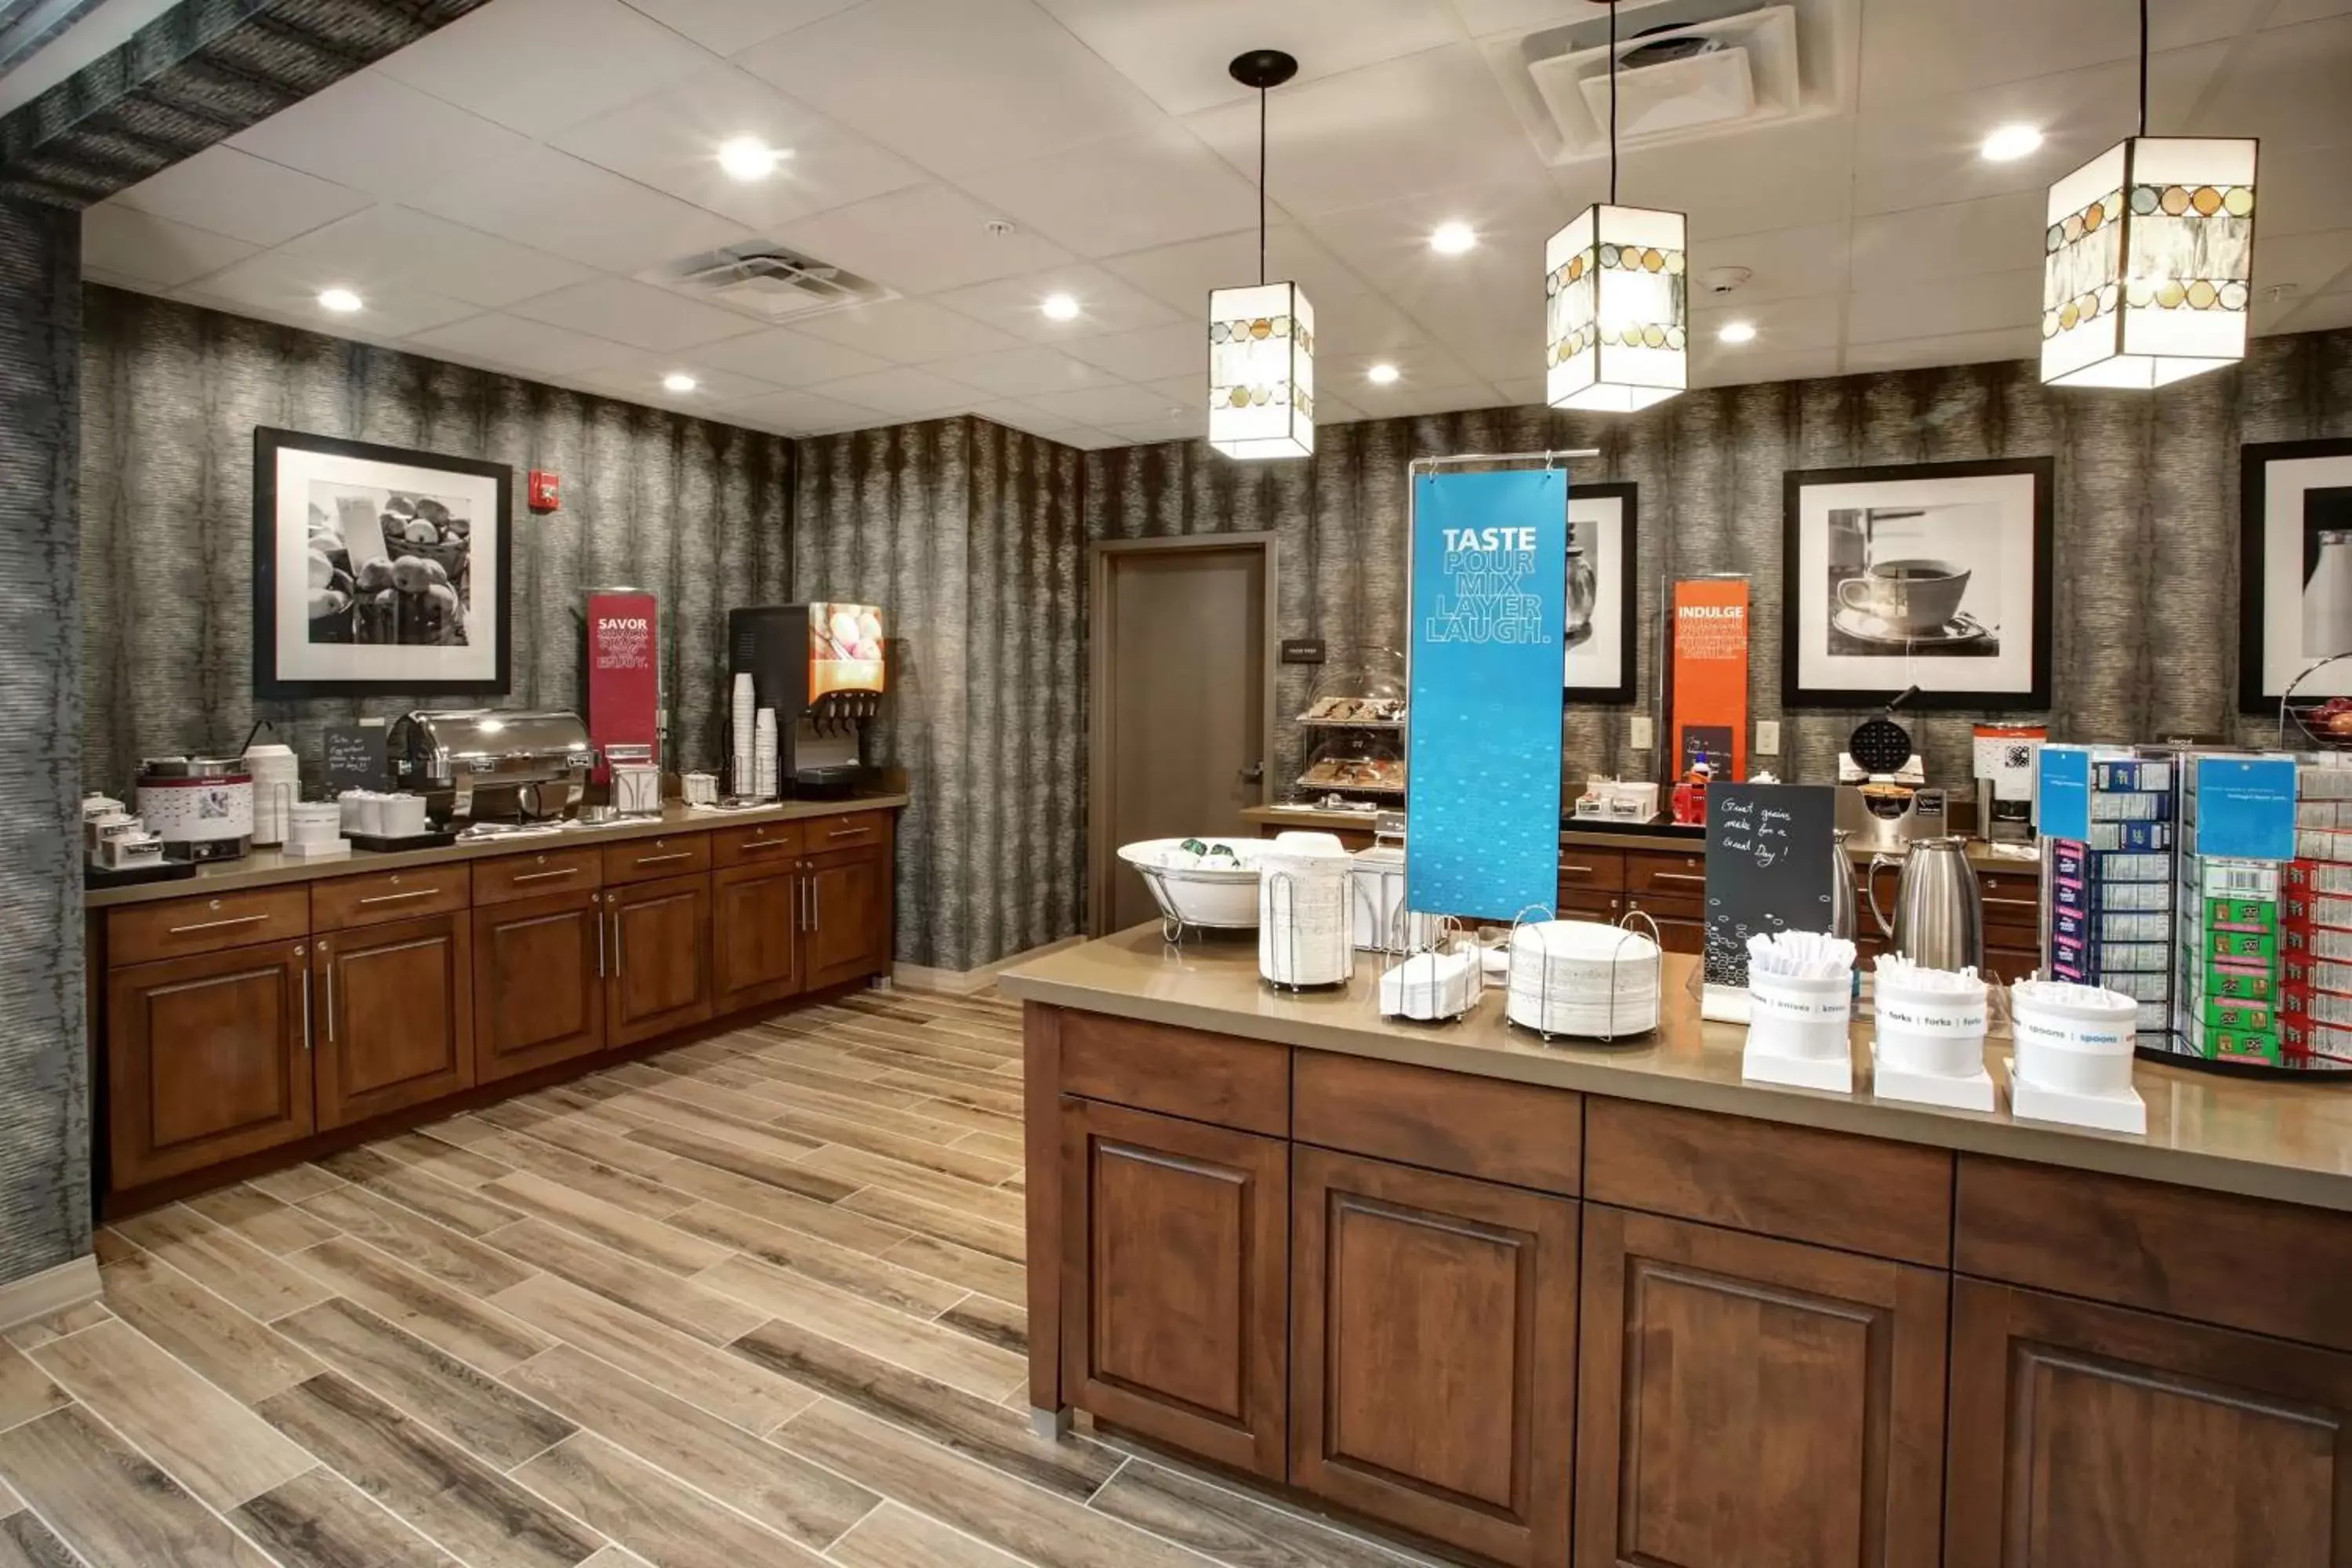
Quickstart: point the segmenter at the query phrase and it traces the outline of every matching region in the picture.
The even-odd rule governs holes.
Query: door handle
[[[236,927],[267,921],[271,917],[266,912],[167,928],[167,934],[185,934],[201,931]]]
[[[310,972],[306,948],[298,946],[295,951],[296,956],[305,959],[301,970],[301,1012],[303,1047],[307,1054],[312,1049],[312,1039]]]
[[[601,979],[605,976],[607,965],[605,928],[603,910],[599,906],[594,915],[598,942],[597,977]],[[601,905],[601,895],[592,894],[592,904]]]
[[[512,883],[519,884],[542,879],[571,877],[579,874],[580,868],[575,866],[549,870],[517,875],[511,879]]]
[[[681,851],[650,856],[640,856],[635,863],[640,867],[691,858],[691,852]]]
[[[439,895],[442,890],[436,887],[368,897],[359,900],[359,907]]]
[[[326,1036],[331,1046],[336,1043],[335,1002],[335,986],[331,953],[326,942],[322,942],[317,945],[318,957],[322,961],[325,979]]]
[[[620,921],[621,909],[617,900],[612,912],[612,973],[614,978],[619,978],[623,973],[624,945]]]

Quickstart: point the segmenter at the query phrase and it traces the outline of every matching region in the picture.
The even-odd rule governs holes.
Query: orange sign
[[[1673,586],[1670,734],[1672,775],[1678,779],[1701,759],[1708,762],[1716,782],[1744,780],[1746,775],[1749,650],[1749,584],[1745,579],[1696,579],[1676,582]]]

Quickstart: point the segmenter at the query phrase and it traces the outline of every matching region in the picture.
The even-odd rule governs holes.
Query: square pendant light
[[[1547,402],[1555,408],[1630,413],[1672,397],[1687,388],[1687,332],[1686,217],[1679,213],[1603,204],[1590,207],[1550,237],[1546,248]]]
[[[1313,310],[1295,283],[1276,282],[1212,290],[1209,300],[1209,443],[1218,451],[1238,459],[1309,456],[1314,450]]]
[[[2135,137],[2120,143],[2051,186],[2047,204],[2041,380],[2055,385],[2149,388],[2221,367],[2244,357],[2251,293],[2256,143],[2255,140]]]

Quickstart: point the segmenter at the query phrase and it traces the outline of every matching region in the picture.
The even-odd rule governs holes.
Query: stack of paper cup
[[[732,768],[730,776],[735,794],[756,794],[753,743],[755,728],[753,679],[749,672],[734,675],[731,694],[731,713]]]
[[[778,743],[777,717],[774,710],[763,708],[757,710],[753,743],[753,764],[756,780],[755,793],[764,799],[774,799],[778,793]]]
[[[258,846],[276,845],[288,840],[290,809],[299,797],[298,758],[291,748],[281,744],[249,745],[243,756],[252,778],[255,805],[253,842]]]

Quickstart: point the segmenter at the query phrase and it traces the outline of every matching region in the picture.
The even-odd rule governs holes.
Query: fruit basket
[[[2318,660],[2297,675],[2282,696],[2277,744],[2284,749],[2302,743],[2318,751],[2352,751],[2352,696],[2298,700],[2298,693],[2316,673],[2351,657],[2350,653]]]

